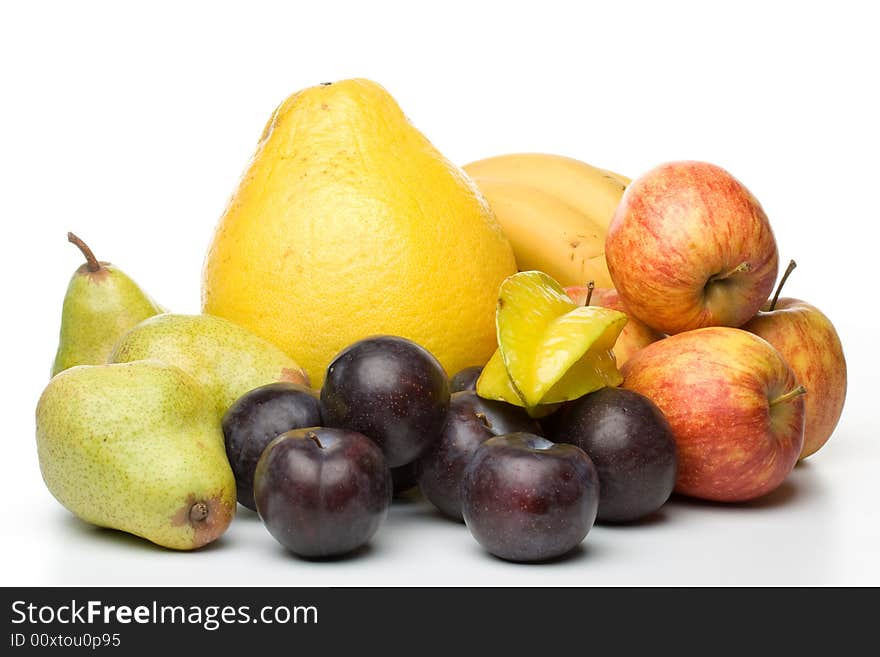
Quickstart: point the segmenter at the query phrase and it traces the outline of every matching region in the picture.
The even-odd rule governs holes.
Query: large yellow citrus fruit
[[[283,101],[268,123],[254,155],[219,224],[206,260],[203,279],[203,311],[230,319],[282,347],[308,371],[314,385],[321,385],[328,364],[338,351],[360,338],[379,333],[404,336],[431,350],[450,374],[466,366],[485,364],[495,349],[495,306],[500,283],[516,269],[510,245],[477,188],[463,172],[444,158],[409,122],[393,98],[375,82],[357,79],[307,88]]]

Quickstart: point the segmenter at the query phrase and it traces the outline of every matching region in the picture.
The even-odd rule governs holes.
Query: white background
[[[139,11],[123,3],[4,3],[0,16],[0,168],[2,235],[3,461],[0,584],[502,584],[880,584],[880,522],[878,482],[876,243],[878,219],[878,45],[871,3],[731,3],[723,10],[706,3],[476,3],[341,3],[325,1],[310,3],[144,3]],[[241,512],[224,538],[198,553],[173,553],[119,533],[87,527],[54,501],[41,482],[34,443],[33,411],[55,352],[62,296],[80,256],[64,237],[72,229],[89,242],[100,257],[118,264],[165,306],[180,312],[198,312],[200,268],[212,231],[271,111],[289,93],[314,83],[354,76],[371,77],[384,85],[436,147],[458,163],[509,151],[544,151],[566,154],[634,176],[666,159],[706,159],[728,168],[757,195],[771,218],[783,262],[794,256],[799,264],[786,292],[817,304],[835,321],[848,357],[850,384],[845,414],[831,442],[765,501],[732,507],[673,499],[655,522],[627,528],[595,527],[573,558],[544,566],[515,566],[485,555],[464,527],[442,520],[423,503],[397,504],[369,550],[350,560],[308,563],[285,554],[251,513]]]

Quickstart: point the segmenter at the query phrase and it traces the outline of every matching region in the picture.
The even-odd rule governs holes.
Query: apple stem
[[[792,259],[789,263],[777,287],[769,307],[769,311],[774,311],[782,289],[786,281],[789,276],[797,266],[796,262]]]
[[[797,387],[790,391],[770,401],[770,405],[771,407],[777,404],[786,402],[807,392],[806,388],[802,385],[798,385]]]
[[[311,431],[307,433],[306,437],[315,443],[319,448],[323,449],[323,446],[320,441],[316,433],[312,431]]]
[[[475,415],[480,422],[488,429],[491,430],[493,425],[491,421],[485,414],[481,412],[477,412]]]
[[[588,291],[586,299],[584,305],[586,307],[590,305],[595,285],[594,281],[590,280],[587,284]]]
[[[203,502],[197,502],[191,506],[189,513],[190,522],[197,523],[202,522],[209,516],[209,507]]]
[[[68,232],[67,237],[69,242],[77,246],[85,257],[87,262],[88,270],[93,273],[101,270],[102,266],[96,258],[90,248],[86,245],[84,241],[71,232]]]
[[[717,281],[724,280],[734,275],[739,273],[743,273],[747,272],[751,270],[751,264],[748,262],[742,262],[734,268],[725,273],[715,275],[711,277],[711,281]]]

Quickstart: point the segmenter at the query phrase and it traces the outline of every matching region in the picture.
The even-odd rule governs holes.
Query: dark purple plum
[[[331,557],[346,554],[365,544],[370,540],[386,517],[392,498],[391,474],[380,449],[363,434],[347,430],[317,427],[288,431],[272,441],[259,460],[255,475],[254,494],[259,515],[270,533],[276,540],[297,555],[309,558]]]
[[[454,375],[450,380],[450,390],[452,393],[464,391],[475,391],[477,381],[483,369],[481,366],[473,366],[461,370]]]
[[[597,469],[601,486],[598,519],[604,522],[630,522],[651,514],[666,502],[674,489],[678,464],[677,451],[672,431],[662,411],[648,398],[634,391],[606,387],[569,403],[558,413],[550,438],[578,446],[589,455]]]
[[[262,386],[247,392],[234,402],[224,415],[222,423],[227,455],[236,480],[238,502],[252,510],[256,510],[253,494],[253,479],[257,463],[265,447],[280,434],[290,430],[321,425],[320,405],[317,393],[305,386],[286,382],[279,382]]]
[[[447,516],[458,520],[462,520],[460,489],[465,467],[479,446],[493,436],[517,432],[540,433],[538,423],[529,417],[523,409],[503,402],[483,399],[468,390],[452,394],[445,425],[438,439],[418,461],[418,483],[423,495]]]
[[[392,468],[391,472],[393,487],[393,495],[395,498],[403,496],[417,486],[417,480],[415,462]]]
[[[523,562],[543,561],[564,555],[580,544],[595,522],[599,497],[599,480],[595,467],[585,452],[576,446],[552,442],[534,434],[514,433],[491,438],[480,446],[465,469],[462,487],[462,511],[465,522],[475,539],[491,554],[510,561]]]
[[[552,410],[548,415],[543,416],[538,419],[538,422],[542,430],[539,434],[548,437],[552,436],[555,430],[557,419],[560,415],[561,408],[564,408],[564,404],[560,404],[557,408]]]
[[[376,442],[382,450],[390,467],[397,467],[415,461],[438,436],[443,425],[450,398],[448,379],[440,363],[425,349],[409,340],[392,336],[376,336],[356,342],[339,353],[329,365],[321,394],[321,412],[326,425],[361,432]]]

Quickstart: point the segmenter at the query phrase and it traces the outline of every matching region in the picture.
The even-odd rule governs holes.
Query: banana
[[[520,153],[493,157],[473,162],[463,167],[484,194],[511,243],[520,270],[538,269],[552,276],[563,285],[583,285],[591,279],[599,287],[613,287],[604,258],[605,237],[616,208],[630,179],[622,175],[564,156],[536,153]]]
[[[606,232],[622,194],[630,180],[622,175],[590,165],[575,159],[558,155],[535,153],[521,153],[498,156],[476,161],[464,166],[464,170],[478,182],[490,180],[525,185],[557,198],[583,214],[601,223]]]
[[[629,186],[632,181],[631,179],[621,174],[605,169],[599,169],[606,177],[612,178],[621,184],[624,189]]]
[[[603,219],[596,219],[582,212],[555,196],[525,184],[486,178],[476,178],[475,182],[487,200],[512,246],[519,270],[540,270],[556,279],[562,286],[583,285],[592,280],[599,287],[613,287],[604,257],[604,248],[607,229]]]

